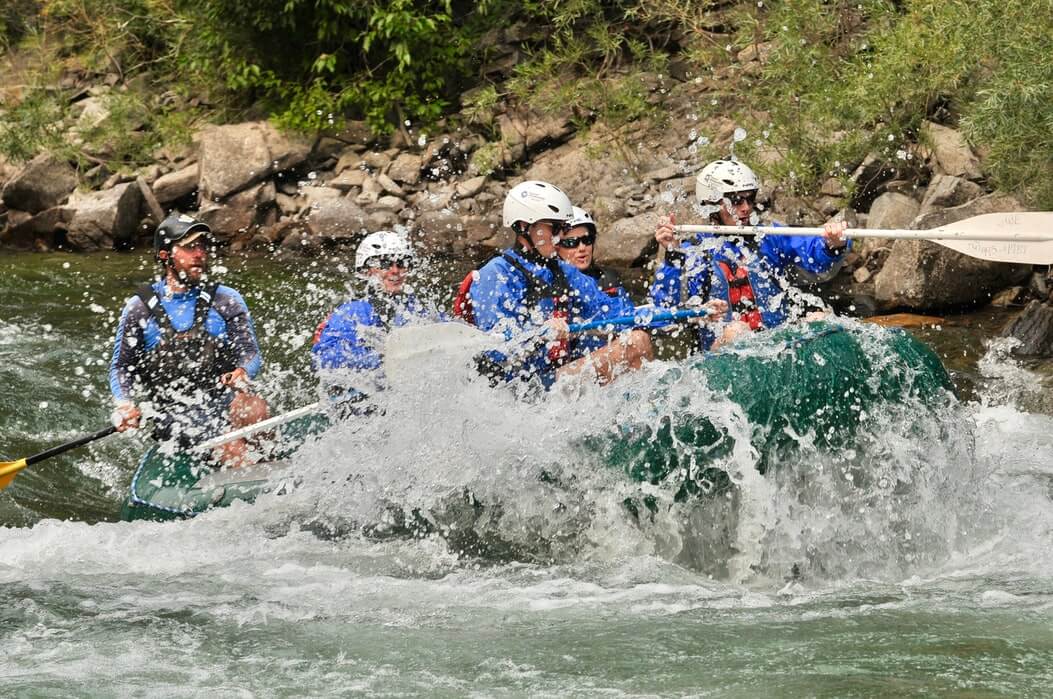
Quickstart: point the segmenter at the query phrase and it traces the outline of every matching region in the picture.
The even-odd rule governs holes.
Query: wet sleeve
[[[512,274],[507,267],[495,262],[483,266],[479,271],[479,277],[472,283],[470,294],[477,327],[489,332],[494,331],[503,334],[506,339],[510,339],[523,330],[525,318],[525,310],[523,306],[525,287],[517,274]]]
[[[381,357],[367,337],[369,333],[361,332],[374,326],[372,316],[366,304],[353,303],[340,306],[332,315],[312,348],[312,360],[316,368],[325,369],[339,369],[344,368],[362,370],[378,369],[381,365]]]
[[[226,298],[218,299],[215,305],[226,323],[226,336],[239,367],[244,368],[250,378],[255,378],[259,373],[262,366],[262,358],[252,320],[247,306],[242,296],[234,289],[226,288],[222,290]]]
[[[140,352],[145,348],[144,329],[149,318],[147,309],[138,297],[131,297],[126,302],[122,311],[115,337],[109,370],[109,386],[114,399],[118,401],[132,400],[132,391],[134,379],[133,372]]]
[[[666,258],[657,271],[649,293],[649,300],[653,305],[661,307],[678,307],[681,302],[681,278],[685,261],[684,255],[680,253],[671,257],[667,254]]]
[[[830,250],[821,236],[782,236],[773,235],[766,236],[761,245],[761,250],[778,269],[783,269],[792,264],[810,273],[819,274],[835,271],[843,262],[845,254],[851,249],[851,241],[844,247],[837,250]]]

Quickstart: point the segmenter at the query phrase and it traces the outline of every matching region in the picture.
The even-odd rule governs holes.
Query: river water
[[[1044,697],[1053,693],[1053,425],[1049,365],[1020,363],[990,341],[1003,318],[977,313],[920,334],[940,352],[960,388],[961,402],[935,416],[919,405],[879,419],[851,455],[810,452],[767,478],[755,473],[749,448],[735,449],[727,466],[740,472],[743,498],[732,507],[676,503],[658,487],[659,513],[639,522],[628,516],[621,502],[641,489],[575,446],[580,435],[600,432],[626,417],[655,376],[647,372],[609,388],[556,393],[543,403],[526,403],[451,376],[421,376],[417,384],[382,397],[386,415],[342,423],[303,448],[297,458],[298,485],[292,492],[173,523],[117,522],[117,514],[145,441],[132,435],[117,436],[25,470],[0,496],[1,694],[5,696],[554,696],[877,696]],[[0,459],[15,459],[104,426],[109,407],[105,377],[111,338],[121,301],[152,272],[148,260],[134,255],[82,256],[4,254],[0,259]],[[317,398],[306,355],[313,328],[345,292],[347,271],[337,259],[289,263],[224,260],[223,278],[246,295],[268,360],[260,387],[278,413]],[[456,537],[387,538],[362,524],[384,521],[389,503],[434,510],[463,503],[466,489],[490,507],[483,527],[502,544],[483,556],[460,553]],[[695,408],[745,438],[733,407],[700,390]],[[449,281],[457,270],[439,269],[422,272]],[[719,530],[729,546],[717,547],[707,534]]]

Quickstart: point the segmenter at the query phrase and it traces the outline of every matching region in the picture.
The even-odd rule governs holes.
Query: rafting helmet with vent
[[[538,221],[548,221],[567,222],[572,216],[573,206],[567,195],[559,188],[546,182],[529,180],[521,183],[513,187],[506,196],[503,207],[503,225],[513,228],[519,236],[525,233],[525,228],[518,224],[530,225]]]
[[[593,217],[585,210],[575,205],[572,209],[572,216],[567,222],[567,228],[572,229],[580,226],[584,226],[588,227],[594,236],[597,232],[597,226]]]
[[[759,179],[752,169],[734,158],[716,160],[705,166],[696,176],[696,198],[701,207],[703,215],[707,216],[719,212],[721,204],[726,195],[747,191],[756,192],[760,186]]]
[[[154,235],[154,254],[156,259],[160,260],[160,251],[166,251],[171,252],[172,246],[176,244],[185,245],[202,236],[211,237],[212,233],[211,229],[207,224],[188,215],[174,210],[156,229]]]
[[[356,249],[355,260],[355,271],[361,274],[367,270],[371,262],[381,258],[391,261],[402,261],[408,264],[415,256],[413,249],[404,237],[392,231],[379,231],[366,236]]]

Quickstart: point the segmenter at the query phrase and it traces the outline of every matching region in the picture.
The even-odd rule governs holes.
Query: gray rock
[[[949,175],[936,174],[933,178],[925,192],[924,198],[921,205],[921,213],[926,214],[938,208],[946,208],[958,206],[966,203],[983,195],[984,191],[980,185],[965,179]]]
[[[556,144],[565,142],[573,133],[572,114],[569,109],[561,114],[543,114],[527,109],[519,109],[499,116],[497,120],[503,143],[507,145],[514,159],[519,160],[525,152],[530,151],[543,142]]]
[[[402,153],[397,156],[388,169],[386,174],[394,181],[410,185],[415,185],[420,181],[421,177],[422,160],[421,156],[410,153]]]
[[[322,201],[339,198],[343,196],[343,192],[339,189],[327,186],[307,186],[300,189],[300,196],[304,201],[306,206],[312,208]]]
[[[72,195],[66,207],[73,212],[68,223],[66,240],[73,249],[83,251],[113,248],[115,241],[129,242],[133,239],[139,222],[142,198],[139,188],[133,183],[126,183],[109,190]]]
[[[878,197],[873,203],[870,210],[868,220],[868,227],[872,229],[908,229],[920,210],[920,204],[913,198],[902,194],[891,192],[886,192]]]
[[[931,146],[934,159],[942,172],[949,175],[963,177],[973,180],[981,179],[983,176],[979,160],[973,152],[962,135],[957,131],[932,122],[924,122],[922,126],[922,134]]]
[[[369,232],[368,216],[364,210],[346,197],[321,200],[309,210],[304,220],[311,237],[325,244],[355,244]]]
[[[345,170],[329,181],[327,186],[346,192],[362,186],[363,182],[368,178],[368,174],[363,170],[355,168]],[[339,166],[337,170],[339,173]]]
[[[152,188],[155,196],[159,202],[163,204],[173,202],[190,194],[197,189],[200,175],[198,164],[194,164],[176,171],[163,175],[154,181]]]
[[[675,178],[681,174],[679,168],[675,165],[669,165],[649,171],[643,175],[642,179],[647,182],[654,184]]]
[[[376,177],[376,182],[383,192],[397,196],[404,196],[404,191],[391,177],[386,174],[381,174]]]
[[[291,196],[278,192],[275,200],[280,212],[286,215],[294,214],[301,210],[306,205],[306,201],[302,197]]]
[[[33,158],[19,171],[7,181],[0,195],[4,205],[11,209],[15,209],[35,214],[58,205],[64,201],[76,187],[77,181],[76,174],[69,163],[45,152]]]
[[[609,226],[601,228],[597,241],[595,252],[597,261],[602,264],[628,265],[639,257],[642,250],[650,246],[658,221],[665,213],[651,212],[642,215],[621,219]],[[677,214],[677,220],[688,220],[682,210],[668,212]]]
[[[49,249],[53,247],[56,235],[59,231],[65,231],[74,212],[66,207],[58,206],[25,218],[17,218],[13,220],[9,217],[7,228],[0,233],[0,243],[20,248],[31,249],[43,247]]]
[[[286,135],[278,131],[267,122],[246,122],[246,123],[209,127],[198,133],[200,153],[200,184],[203,200],[217,201],[266,178],[275,173],[298,166],[305,161],[310,151],[310,145],[300,138]]]
[[[1002,334],[1003,337],[1015,337],[1022,343],[1013,350],[1014,354],[1028,356],[1053,357],[1053,305],[1036,301],[1031,302],[1022,312],[1007,325]]]
[[[477,176],[457,184],[455,188],[456,196],[460,199],[465,199],[473,197],[481,192],[486,183],[487,178],[484,176]]]
[[[359,167],[362,163],[362,156],[354,150],[349,149],[343,152],[340,156],[334,170],[336,174],[340,174],[347,170],[354,169],[360,169]]]
[[[219,203],[207,204],[198,211],[197,217],[209,225],[218,241],[232,243],[238,240],[247,240],[256,234],[258,228],[267,223],[266,212],[272,208],[276,197],[276,193],[273,183],[267,182],[239,192]]]
[[[821,187],[820,193],[826,195],[837,197],[843,197],[846,193],[844,186],[841,180],[831,176],[824,181]]]
[[[367,224],[366,226],[369,231],[389,230],[396,226],[399,222],[399,218],[394,212],[388,211],[372,211],[367,214]]]
[[[383,171],[392,161],[391,156],[384,152],[370,151],[364,154],[362,159],[365,165],[375,172]]]
[[[422,212],[416,220],[419,238],[424,249],[447,252],[461,250],[465,241],[464,223],[458,215],[447,209],[445,210]]]
[[[990,213],[1001,213],[1023,211],[1026,207],[1017,199],[1011,195],[996,192],[972,200],[959,206],[922,213],[912,222],[911,227],[920,230],[926,230],[943,226],[978,215]]]
[[[385,211],[396,213],[400,211],[404,208],[405,204],[404,200],[398,197],[391,195],[386,195],[380,197],[377,201],[363,208],[368,212]]]

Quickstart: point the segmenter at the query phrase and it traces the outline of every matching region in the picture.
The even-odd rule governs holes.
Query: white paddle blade
[[[984,214],[922,233],[935,234],[935,242],[966,255],[993,261],[1023,264],[1053,265],[1053,212],[1017,212]]]
[[[421,381],[422,376],[444,375],[452,370],[462,372],[471,365],[473,357],[480,352],[494,347],[500,342],[478,328],[463,323],[451,322],[447,323],[419,324],[393,328],[388,335],[385,348],[384,361],[385,376],[391,386],[410,386]]]
[[[851,238],[876,238],[928,240],[975,258],[1000,262],[1047,265],[1053,263],[1053,212],[1009,212],[983,214],[930,230],[878,229],[846,229],[845,234]],[[676,225],[675,229],[680,232],[694,233],[705,232],[727,235],[763,235],[801,236],[822,235],[823,227],[758,226],[742,227],[711,225]]]

